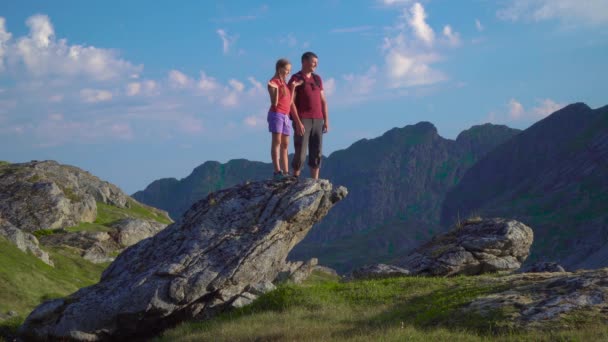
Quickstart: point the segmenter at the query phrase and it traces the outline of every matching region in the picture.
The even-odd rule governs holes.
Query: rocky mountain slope
[[[447,195],[442,209],[442,224],[449,224],[457,218],[470,215],[495,216],[508,215],[533,227],[536,239],[532,248],[531,261],[558,261],[568,269],[601,267],[608,265],[608,106],[594,110],[581,103],[568,106],[539,121],[509,141],[490,152],[466,172],[462,179]]]

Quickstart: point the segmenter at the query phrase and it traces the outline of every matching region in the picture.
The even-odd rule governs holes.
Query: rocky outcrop
[[[55,265],[50,259],[49,254],[40,248],[38,239],[33,235],[23,231],[14,226],[9,222],[5,220],[0,215],[0,236],[2,236],[22,251],[31,253],[45,263],[51,266]]]
[[[96,201],[123,208],[129,205],[129,198],[117,187],[94,176],[87,172],[72,166],[62,165],[54,161],[33,161],[28,163],[12,164],[0,164],[0,213],[15,226],[25,231],[30,232],[42,229],[53,229],[76,225],[81,222],[91,222],[95,220],[97,213]]]
[[[346,189],[342,187],[334,189],[329,181],[308,179],[299,181],[291,180],[250,183],[214,193],[193,205],[178,223],[173,224],[151,238],[143,240],[127,249],[107,268],[98,284],[80,290],[66,298],[45,302],[33,311],[19,330],[25,338],[42,339],[48,338],[85,340],[122,339],[153,334],[171,324],[194,317],[209,317],[228,308],[252,286],[273,280],[284,267],[287,254],[308,232],[314,224],[320,221],[335,204],[346,196]]]
[[[549,322],[558,322],[564,315],[584,311],[590,313],[596,313],[605,318],[608,311],[608,268],[594,270],[578,271],[574,273],[565,272],[555,273],[530,273],[513,275],[501,278],[500,280],[508,290],[478,298],[462,309],[466,312],[472,312],[485,315],[499,311],[506,315],[502,320],[507,324],[517,327],[547,327]]]
[[[367,279],[371,279],[386,278],[404,276],[411,274],[407,269],[391,265],[383,264],[373,264],[371,265],[367,265],[357,269],[350,273],[346,278],[346,280]]]
[[[533,230],[521,222],[499,218],[485,219],[478,219],[466,220],[446,234],[438,235],[429,242],[418,248],[397,265],[406,269],[413,275],[450,276],[461,274],[474,275],[490,272],[518,270],[529,255],[529,251],[533,241]]]
[[[156,234],[168,226],[167,225],[159,222],[152,221],[133,218],[125,218],[127,219],[120,220],[112,224],[112,227],[116,229],[118,233],[116,239],[119,245],[123,247],[131,246],[144,239],[152,236]]]

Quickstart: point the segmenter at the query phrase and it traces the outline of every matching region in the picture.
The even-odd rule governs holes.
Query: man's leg
[[[309,147],[309,165],[311,172],[311,178],[315,179],[319,178],[322,153],[323,126],[323,119],[313,119],[310,130]]]
[[[294,147],[295,151],[294,156],[292,161],[293,173],[294,176],[299,177],[301,169],[305,161],[307,152],[307,148],[309,144],[310,130],[312,126],[312,119],[301,119],[305,127],[305,131],[303,136],[297,135],[299,134],[294,134]]]

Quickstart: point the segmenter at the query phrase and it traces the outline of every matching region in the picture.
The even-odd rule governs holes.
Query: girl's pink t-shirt
[[[268,111],[280,113],[287,115],[290,113],[291,105],[291,92],[287,85],[284,81],[277,78],[274,78],[269,81],[269,83],[273,84],[277,87],[278,91],[278,103],[275,107],[273,103]]]

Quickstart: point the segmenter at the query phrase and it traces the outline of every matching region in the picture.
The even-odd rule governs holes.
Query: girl
[[[269,126],[269,130],[272,134],[271,155],[274,170],[273,179],[284,179],[288,174],[288,156],[289,136],[291,135],[292,125],[289,115],[292,102],[292,94],[286,83],[286,77],[291,73],[291,63],[286,59],[279,59],[276,63],[274,76],[268,83],[268,88],[271,105],[269,110],[267,119]]]

